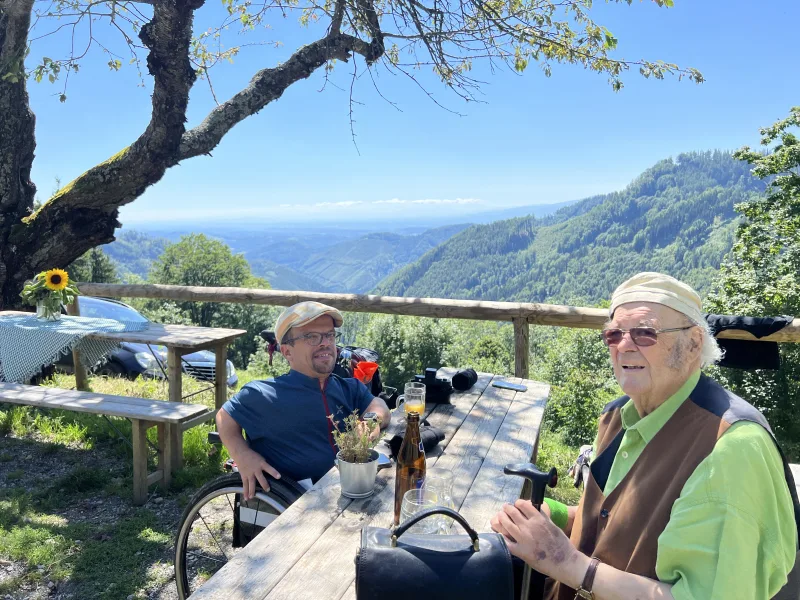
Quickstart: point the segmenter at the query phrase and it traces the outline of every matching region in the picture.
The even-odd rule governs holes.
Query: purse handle
[[[392,535],[391,543],[392,547],[396,547],[399,537],[416,524],[426,518],[438,514],[444,515],[451,518],[460,524],[470,537],[474,551],[479,551],[479,538],[478,534],[469,524],[464,517],[456,511],[446,507],[436,507],[419,513],[398,527],[394,528]]]

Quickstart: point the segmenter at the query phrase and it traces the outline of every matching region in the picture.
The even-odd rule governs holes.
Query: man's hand
[[[537,571],[573,587],[579,585],[589,563],[590,559],[575,548],[563,531],[553,524],[549,517],[549,507],[543,503],[542,509],[547,511],[548,517],[536,510],[528,500],[517,500],[514,505],[508,504],[491,520],[491,528],[504,536],[511,553],[520,558]]]
[[[264,471],[276,479],[280,479],[280,475],[277,470],[267,463],[261,455],[249,448],[241,452],[239,456],[234,458],[242,480],[245,500],[250,500],[255,496],[256,486],[256,480],[264,491],[269,491],[270,487],[264,474]]]
[[[359,434],[368,433],[370,440],[376,440],[380,436],[381,430],[380,422],[378,419],[374,421],[359,421],[357,425],[358,430]]]

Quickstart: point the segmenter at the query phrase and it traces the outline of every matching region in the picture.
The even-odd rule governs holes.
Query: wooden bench
[[[0,382],[0,402],[52,409],[60,409],[93,414],[128,418],[132,424],[133,468],[133,499],[135,506],[146,503],[148,487],[157,481],[166,489],[170,483],[174,472],[182,466],[182,447],[183,431],[213,418],[215,413],[202,405],[96,393]],[[152,427],[158,427],[158,457],[157,470],[149,475],[147,466],[148,452],[147,430]]]

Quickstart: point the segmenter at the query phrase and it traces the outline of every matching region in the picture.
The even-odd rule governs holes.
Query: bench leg
[[[142,505],[146,503],[148,490],[147,479],[147,465],[148,447],[146,434],[148,422],[137,419],[132,419],[133,471],[133,501],[134,505]]]
[[[161,486],[164,491],[168,490],[171,482],[172,474],[172,455],[173,449],[170,443],[170,425],[165,423],[160,423],[157,425],[158,435],[158,469],[162,471]]]
[[[183,453],[182,448],[183,432],[180,424],[165,424],[168,433],[167,434],[168,444],[170,448],[169,452],[171,468],[173,473],[183,467]]]
[[[227,374],[226,370],[227,358],[227,344],[220,344],[215,349],[215,410],[219,410],[227,400]]]

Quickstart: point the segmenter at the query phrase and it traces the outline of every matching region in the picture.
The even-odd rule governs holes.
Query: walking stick
[[[523,463],[519,464],[507,465],[504,469],[504,474],[520,476],[530,481],[532,489],[531,502],[536,509],[541,511],[541,505],[544,501],[545,490],[547,486],[552,488],[556,486],[558,479],[557,471],[554,467],[547,473],[541,471],[532,463]],[[525,564],[523,574],[520,600],[541,600],[544,592],[545,576],[531,569],[529,565]]]

